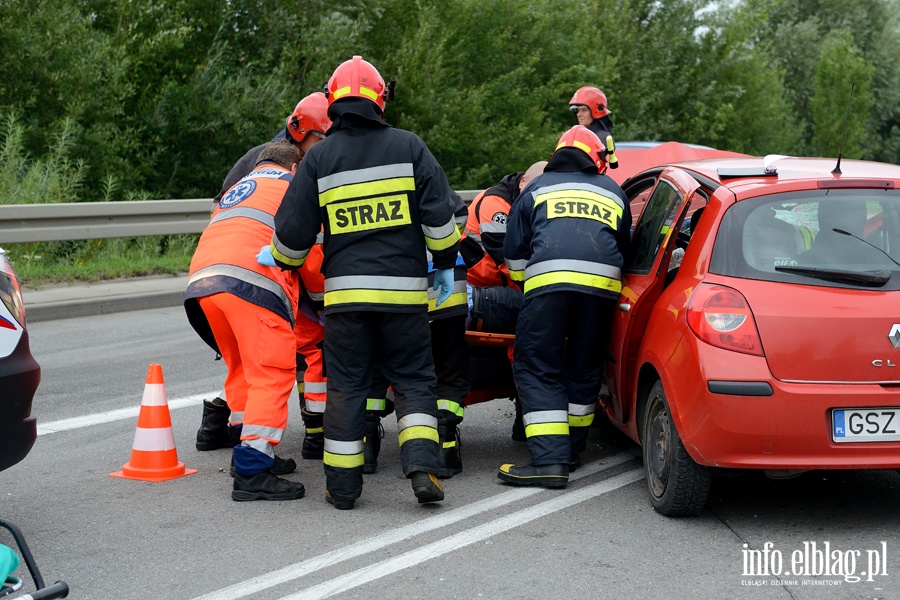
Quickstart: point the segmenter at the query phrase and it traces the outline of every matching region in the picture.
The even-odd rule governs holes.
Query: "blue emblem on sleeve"
[[[243,179],[230,189],[220,201],[220,207],[224,209],[232,207],[238,204],[249,197],[255,190],[258,184],[254,181],[249,179]]]

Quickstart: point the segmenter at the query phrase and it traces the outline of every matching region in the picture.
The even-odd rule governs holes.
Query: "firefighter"
[[[527,171],[508,174],[496,185],[478,194],[469,206],[468,216],[460,244],[460,252],[468,269],[468,282],[472,287],[472,302],[469,328],[473,330],[500,333],[514,333],[515,324],[522,301],[522,291],[509,277],[503,252],[503,248],[509,211],[527,183],[542,173],[547,161],[539,161],[531,166]],[[525,441],[520,402],[515,398],[516,413],[511,436],[514,441]],[[512,363],[512,351],[509,356]]]
[[[326,478],[326,500],[339,509],[352,509],[362,492],[366,400],[375,367],[394,387],[402,467],[420,503],[442,501],[445,495],[436,475],[439,459],[434,366],[429,342],[426,245],[431,252],[436,269],[434,286],[442,289],[436,305],[440,306],[453,291],[453,271],[459,240],[446,175],[420,138],[409,132],[391,127],[382,119],[386,97],[393,96],[393,79],[389,87],[375,68],[358,55],[337,67],[327,85],[330,117],[333,122],[326,139],[308,152],[278,211],[271,245],[260,249],[258,261],[290,269],[302,266],[323,226],[325,331],[324,357],[328,372],[328,408],[324,416],[324,467]]]
[[[433,266],[433,261],[429,260],[428,311],[432,355],[435,369],[438,413],[438,441],[441,449],[437,474],[438,478],[449,478],[462,471],[459,427],[464,417],[465,400],[470,388],[468,346],[465,339],[466,323],[468,316],[468,291],[466,283],[466,268],[461,256],[457,255],[457,260],[453,270],[453,291],[446,301],[437,307],[439,292],[434,286],[436,271]],[[375,379],[370,395],[376,397],[368,399],[366,420],[363,473],[374,473],[377,467],[377,458],[380,447],[380,438],[384,433],[379,419],[392,411],[392,403],[388,400],[388,409],[382,413],[371,410],[372,403],[386,396],[389,382],[379,375]],[[467,206],[459,195],[451,189],[451,199],[454,205],[454,218],[458,231],[462,231],[468,214]]]
[[[611,132],[614,126],[605,93],[593,86],[585,86],[578,89],[573,95],[569,102],[569,108],[574,113],[579,124],[584,126],[594,132],[605,146],[603,159],[608,163],[609,167],[614,169],[618,167],[618,162],[615,157],[614,141]]]
[[[604,147],[598,136],[579,124],[562,136],[542,175],[526,187],[510,213],[504,250],[511,279],[524,283],[524,300],[516,328],[514,374],[521,396],[526,437],[532,460],[525,465],[502,464],[497,477],[514,485],[538,485],[549,488],[567,487],[570,461],[576,463],[586,444],[588,429],[593,420],[594,407],[601,385],[605,345],[615,303],[621,290],[621,270],[629,243],[631,215],[627,199],[619,186],[605,174]]]
[[[294,110],[286,119],[285,128],[275,136],[274,142],[287,140],[297,147],[301,158],[316,143],[322,139],[331,123],[327,116],[327,100],[324,93],[316,92],[305,97],[296,106]],[[201,451],[209,451],[224,448],[232,448],[240,443],[238,429],[234,426],[241,423],[241,415],[233,415],[225,399],[218,397],[212,400],[204,400],[201,424],[196,436],[196,448]],[[232,186],[254,169],[258,155],[267,144],[262,144],[248,151],[234,166],[226,177],[222,189],[214,200],[214,211],[218,206],[220,199]],[[316,332],[310,332],[305,319],[298,318],[296,322],[296,332],[298,339],[297,368],[301,374],[298,378],[298,389],[303,407],[302,373],[305,367],[304,354],[300,353],[299,348],[308,348]],[[318,417],[318,427],[321,428],[321,416],[308,417],[306,412],[301,411],[308,433],[310,426],[306,420],[311,417],[314,428]]]
[[[201,235],[190,266],[190,275],[185,297],[185,308],[192,326],[208,344],[222,356],[227,367],[225,390],[236,426],[240,431],[240,444],[233,449],[234,476],[232,497],[235,501],[299,499],[304,495],[304,485],[278,477],[297,468],[295,461],[281,459],[274,454],[286,427],[288,410],[287,403],[295,382],[295,358],[296,340],[293,329],[298,298],[298,279],[296,273],[259,265],[255,257],[261,243],[271,238],[275,213],[300,161],[300,153],[295,145],[282,141],[267,145],[259,155],[256,168],[228,191],[213,212],[210,223]]]

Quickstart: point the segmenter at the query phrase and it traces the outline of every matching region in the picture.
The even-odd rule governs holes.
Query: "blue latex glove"
[[[0,545],[0,586],[5,581],[7,577],[15,571],[19,564],[20,560],[17,554],[10,548],[4,545]]]
[[[436,306],[439,306],[449,298],[453,290],[454,284],[454,273],[452,269],[438,269],[435,273],[433,290],[437,290],[440,286],[440,291],[436,302]]]
[[[262,247],[256,257],[259,264],[261,265],[273,267],[277,266],[271,252],[271,245],[267,245]]]

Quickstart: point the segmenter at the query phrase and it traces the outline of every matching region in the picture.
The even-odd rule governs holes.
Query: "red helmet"
[[[606,152],[606,148],[597,135],[582,125],[576,125],[563,134],[559,141],[555,151],[565,147],[571,147],[576,148],[586,153],[597,167],[599,172],[603,173],[606,171],[608,164],[605,158]]]
[[[612,113],[607,107],[607,97],[602,91],[595,87],[591,86],[586,86],[578,89],[572,97],[569,103],[570,109],[574,110],[578,106],[586,106],[591,110],[592,118],[597,119]]]
[[[385,98],[386,86],[384,80],[375,67],[358,55],[338,66],[327,83],[327,98],[329,106],[335,101],[342,98],[353,97],[365,98],[375,103],[383,113],[385,105]]]
[[[323,135],[331,127],[331,122],[327,115],[328,102],[324,92],[314,92],[301,100],[296,106],[292,114],[286,118],[286,129],[295,142],[302,143],[309,132],[317,132]]]

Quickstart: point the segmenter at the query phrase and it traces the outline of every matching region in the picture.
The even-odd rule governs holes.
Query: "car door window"
[[[665,180],[661,179],[648,200],[643,210],[639,221],[632,236],[630,258],[626,270],[632,273],[648,273],[652,267],[659,252],[673,225],[674,221],[679,215],[684,199],[682,195],[675,187]]]

